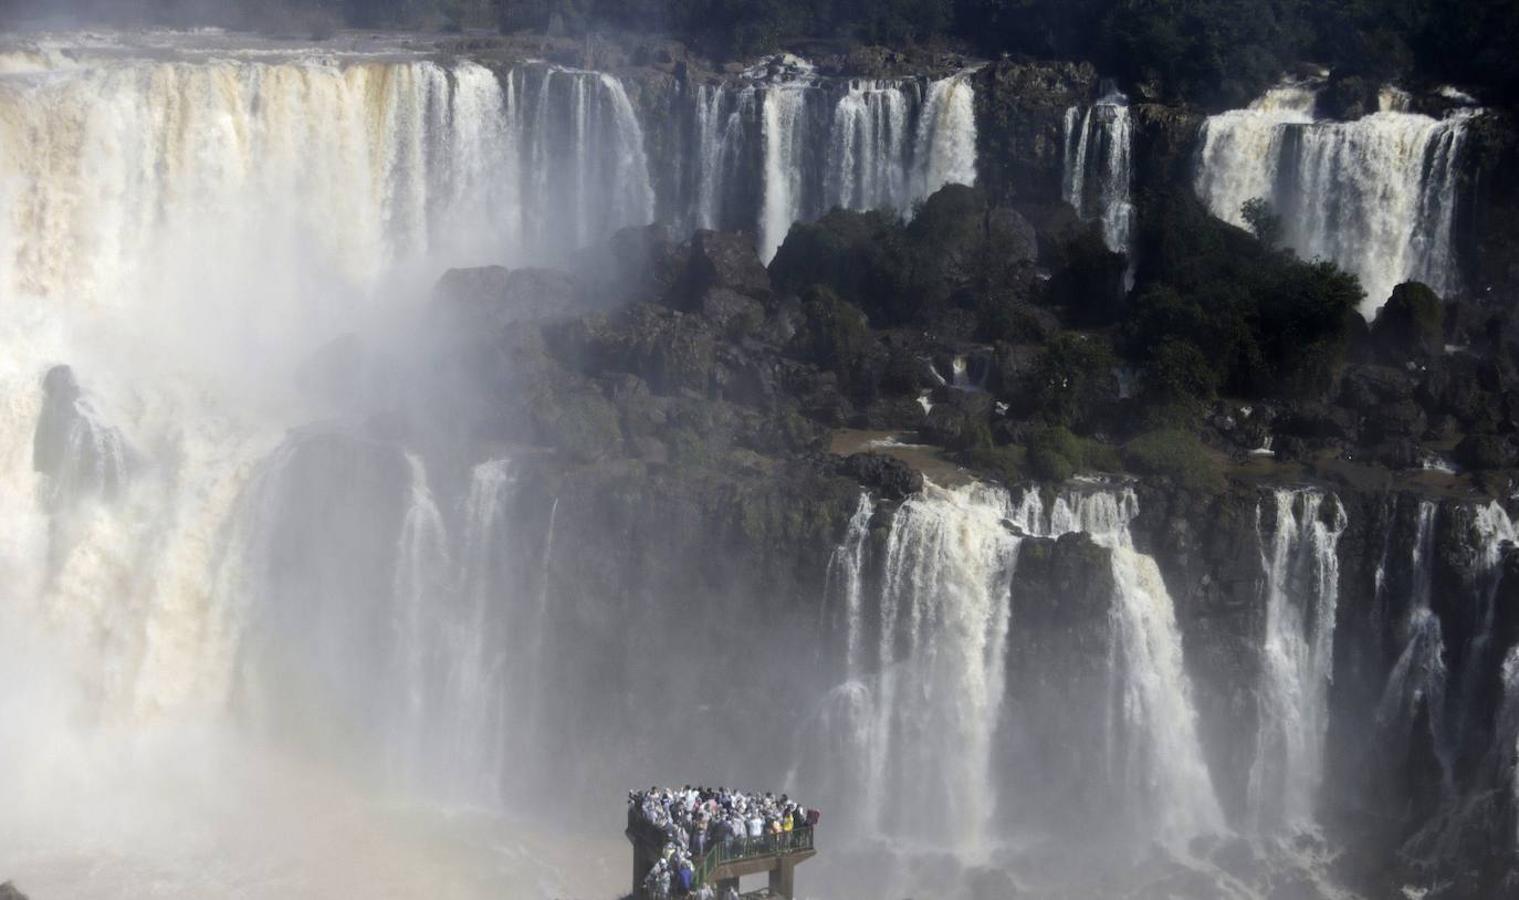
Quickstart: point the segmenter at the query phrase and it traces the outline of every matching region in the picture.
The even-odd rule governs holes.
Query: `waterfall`
[[[1333,643],[1339,585],[1338,541],[1347,521],[1338,500],[1317,490],[1275,490],[1274,519],[1269,535],[1262,528],[1260,507],[1256,513],[1265,579],[1266,622],[1258,700],[1260,713],[1255,759],[1250,772],[1248,800],[1250,820],[1260,831],[1311,826],[1315,820],[1315,796],[1323,774],[1324,740],[1328,722],[1328,688],[1333,674]]]
[[[802,218],[804,195],[805,155],[808,138],[808,118],[805,113],[806,92],[800,86],[784,85],[765,90],[762,101],[764,161],[764,191],[759,230],[759,248],[761,259],[768,263],[779,247],[792,223]]]
[[[829,594],[843,596],[846,639],[846,671],[852,679],[862,674],[860,655],[862,650],[864,625],[862,620],[865,554],[870,522],[874,512],[874,504],[869,495],[863,492],[848,524],[843,542],[830,557],[825,583]]]
[[[1114,252],[1131,254],[1135,211],[1131,202],[1132,138],[1128,98],[1112,91],[1083,111],[1077,105],[1067,109],[1064,122],[1064,164],[1063,197],[1083,219],[1100,221],[1105,244]]]
[[[433,602],[451,587],[448,536],[443,517],[433,497],[423,461],[413,453],[406,455],[410,484],[408,502],[396,548],[393,626],[396,651],[395,683],[388,692],[401,701],[400,715],[389,729],[390,778],[402,784],[418,780],[420,774],[414,769],[422,757],[427,733],[427,717],[436,698],[427,688],[427,679],[436,647],[429,630],[434,619]]]
[[[1493,759],[1498,769],[1497,774],[1501,781],[1506,780],[1514,811],[1515,845],[1519,850],[1519,645],[1508,650],[1501,668],[1502,700],[1496,721]]]
[[[1002,524],[1012,507],[1006,491],[977,485],[949,490],[929,484],[922,493],[904,501],[892,517],[883,554],[874,646],[867,645],[865,617],[853,608],[847,622],[849,646],[856,648],[848,680],[825,699],[817,727],[826,753],[843,754],[828,761],[854,773],[847,797],[866,833],[904,837],[974,855],[984,847],[996,803],[992,746],[1001,718],[1011,581],[1020,540]],[[855,569],[869,516],[862,505],[834,561],[846,604],[861,584]]]
[[[216,618],[215,575],[226,551],[222,535],[251,476],[289,425],[313,414],[293,392],[289,375],[319,344],[367,319],[398,278],[430,280],[444,265],[548,260],[614,228],[648,222],[654,211],[642,131],[622,85],[612,76],[530,63],[498,72],[475,63],[317,54],[179,54],[169,49],[147,53],[81,51],[0,76],[0,284],[10,312],[0,327],[0,389],[11,401],[0,424],[0,515],[16,529],[2,556],[20,605],[57,608],[80,645],[106,648],[79,662],[100,682],[101,707],[159,715],[191,695],[203,702],[226,668],[195,637]],[[43,374],[62,361],[71,364],[79,382],[75,399],[50,405]],[[48,494],[109,500],[63,514],[62,502],[36,503]],[[55,406],[62,431],[43,422]],[[34,460],[39,432],[47,460]]]
[[[165,291],[163,259],[199,253],[217,259],[219,269],[242,261],[244,247],[259,247],[261,282],[300,266],[266,265],[271,254],[326,261],[348,282],[367,287],[398,264],[441,254],[437,264],[515,262],[560,254],[622,226],[650,221],[654,208],[640,126],[620,82],[606,75],[527,64],[499,76],[477,63],[336,63],[315,58],[275,64],[240,61],[157,62],[103,61],[33,77],[12,77],[0,86],[0,152],[9,173],[5,211],[16,250],[3,267],[12,291],[43,296],[85,289],[84,300],[106,303]],[[235,265],[212,285],[249,274]]]
[[[919,119],[913,157],[914,173],[914,190],[911,200],[915,202],[926,198],[947,184],[974,184],[976,177],[976,144],[977,136],[974,113],[974,89],[965,72],[935,81],[930,85],[922,114]]]
[[[1019,797],[1001,797],[1006,759],[991,758],[998,729],[1039,728],[1038,721],[1009,722],[1003,699],[1010,628],[1019,604],[1012,590],[1022,534],[1050,538],[1080,530],[1111,552],[1114,591],[1109,609],[1105,776],[1125,819],[1163,841],[1176,842],[1223,829],[1223,819],[1202,754],[1172,601],[1153,559],[1134,550],[1128,527],[1139,507],[1132,490],[1062,494],[1047,513],[1037,491],[1026,491],[1016,500],[1002,489],[976,484],[950,490],[931,485],[902,503],[892,517],[879,566],[879,589],[873,609],[865,607],[865,540],[873,507],[863,499],[830,563],[830,592],[843,606],[849,677],[825,697],[812,724],[812,749],[844,772],[840,801],[855,810],[866,833],[943,844],[972,856],[985,849],[988,824],[1000,801],[1016,813]]]
[[[1443,785],[1447,791],[1453,789],[1454,749],[1448,736],[1446,714],[1446,670],[1441,622],[1431,609],[1432,562],[1434,550],[1434,525],[1438,508],[1432,501],[1420,501],[1417,512],[1415,540],[1409,562],[1408,583],[1410,594],[1402,650],[1395,663],[1378,705],[1377,725],[1392,732],[1394,752],[1400,752],[1408,746],[1414,721],[1422,706],[1427,717],[1432,741],[1442,769]]]
[[[794,222],[812,220],[834,207],[909,213],[913,205],[948,183],[975,183],[976,138],[972,84],[964,72],[931,82],[913,78],[824,82],[807,71],[733,85],[698,85],[684,94],[687,110],[673,119],[683,131],[676,136],[675,184],[668,186],[660,208],[679,230],[716,227],[754,229],[762,259],[769,262]]]
[[[1221,832],[1224,820],[1202,752],[1174,606],[1154,558],[1135,551],[1129,525],[1138,514],[1138,499],[1131,489],[1064,494],[1057,498],[1042,528],[1037,505],[1025,504],[1020,518],[1027,531],[1049,537],[1082,531],[1111,552],[1115,592],[1111,609],[1110,661],[1111,697],[1106,740],[1110,780],[1121,789],[1130,814],[1162,840],[1178,843],[1199,834]]]
[[[907,84],[856,79],[850,82],[847,92],[837,101],[829,138],[826,176],[828,205],[857,210],[870,209],[905,209],[908,205],[909,153],[911,149],[910,112],[921,103],[914,81]]]
[[[1461,286],[1452,240],[1460,157],[1471,112],[1456,113],[1442,119],[1386,109],[1351,122],[1320,121],[1314,116],[1315,96],[1311,87],[1290,86],[1273,89],[1246,109],[1211,116],[1204,125],[1195,189],[1216,215],[1234,224],[1245,225],[1241,210],[1246,201],[1259,197],[1268,201],[1285,225],[1284,242],[1305,258],[1324,257],[1359,277],[1368,295],[1361,311],[1370,318],[1400,282],[1418,279],[1444,296]]]
[[[1468,705],[1470,699],[1477,695],[1479,682],[1490,669],[1489,653],[1494,652],[1493,633],[1496,611],[1495,601],[1502,575],[1502,561],[1505,552],[1519,540],[1519,531],[1502,506],[1493,501],[1476,509],[1472,519],[1471,540],[1478,553],[1475,563],[1476,582],[1475,613],[1472,619],[1473,633],[1464,650],[1458,685],[1458,707],[1455,711],[1458,742],[1465,740],[1479,712]]]

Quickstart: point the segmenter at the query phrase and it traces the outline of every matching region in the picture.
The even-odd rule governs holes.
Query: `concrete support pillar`
[[[777,866],[769,871],[769,887],[772,894],[776,894],[789,900],[794,899],[794,879],[795,863],[783,858],[777,861]]]

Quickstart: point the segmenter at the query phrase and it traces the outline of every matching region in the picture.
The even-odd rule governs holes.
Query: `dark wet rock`
[[[32,468],[46,477],[41,499],[50,508],[56,508],[86,496],[114,497],[128,477],[127,449],[124,438],[116,428],[101,419],[83,393],[71,367],[57,364],[44,375],[42,406],[33,435]]]
[[[1501,374],[1493,364],[1467,355],[1445,355],[1429,363],[1424,381],[1419,386],[1419,400],[1433,413],[1446,413],[1467,428],[1485,425],[1495,425],[1497,406],[1491,395],[1502,386]]]
[[[707,231],[696,232],[690,241],[685,271],[676,287],[671,305],[681,309],[695,309],[707,291],[722,288],[762,301],[768,299],[771,293],[770,276],[759,259],[751,236],[742,233]]]
[[[1417,282],[1408,282],[1396,286],[1391,296],[1379,310],[1371,326],[1371,336],[1383,358],[1394,364],[1402,364],[1411,359],[1432,357],[1442,353],[1445,340],[1444,309],[1441,299],[1429,287]]]
[[[590,307],[576,277],[562,271],[542,268],[524,268],[512,270],[497,266],[468,269],[454,269],[444,273],[434,290],[435,301],[452,324],[465,330],[497,331],[518,322],[568,317],[585,312]]]
[[[614,313],[585,316],[554,330],[549,337],[549,347],[568,367],[591,375],[629,373],[640,376],[657,394],[688,390],[704,395],[711,389],[718,342],[709,325],[700,317],[649,304],[635,304]]]
[[[1466,437],[1455,447],[1454,460],[1466,469],[1481,470],[1507,468],[1519,463],[1519,448],[1511,438],[1493,434],[1474,434]]]
[[[607,242],[604,251],[597,256],[592,267],[599,288],[607,298],[616,302],[649,302],[672,296],[687,264],[690,249],[688,245],[674,245],[663,225],[656,224],[640,227],[628,227],[615,232]]]
[[[1095,99],[1097,72],[1088,64],[1003,60],[984,66],[974,76],[977,131],[978,181],[997,203],[1059,201],[1064,162],[1064,115],[1069,107]]]
[[[992,446],[993,441],[990,429],[990,423],[993,401],[988,394],[951,390],[935,393],[938,399],[924,421],[921,434],[932,443],[953,450],[967,450]]]
[[[881,499],[899,501],[920,490],[923,484],[923,475],[904,462],[893,457],[878,453],[857,453],[845,458],[840,468],[842,473],[854,479]]]
[[[82,393],[70,366],[57,365],[48,370],[43,379],[43,403],[34,435],[33,450],[33,467],[37,471],[53,475],[59,471],[64,462],[70,434],[80,417],[76,404]]]
[[[871,402],[859,411],[855,426],[871,430],[909,430],[919,428],[924,422],[926,414],[921,401],[907,397],[882,397]]]
[[[1133,151],[1134,169],[1132,180],[1134,190],[1153,189],[1168,189],[1175,185],[1188,183],[1192,177],[1199,131],[1204,116],[1196,110],[1152,103],[1140,103],[1130,107],[1133,124]]]
[[[1346,121],[1358,119],[1379,111],[1379,95],[1383,84],[1377,79],[1353,75],[1333,77],[1318,94],[1316,100],[1316,113],[1324,117]]]
[[[700,298],[698,306],[700,312],[718,331],[730,340],[739,339],[759,331],[766,322],[766,310],[760,301],[727,288],[718,287],[709,290]]]
[[[1276,430],[1282,434],[1311,440],[1345,442],[1354,440],[1358,432],[1358,417],[1350,411],[1343,408],[1322,403],[1309,402],[1295,405],[1285,410],[1275,423]]]
[[[1342,375],[1338,401],[1339,405],[1356,411],[1364,415],[1371,415],[1388,404],[1407,402],[1414,400],[1418,382],[1417,378],[1402,365],[1369,365],[1358,364],[1347,366]]]
[[[1009,637],[1007,692],[1011,703],[1042,726],[1005,735],[1006,746],[993,758],[1023,761],[1001,773],[1007,784],[1018,785],[1018,819],[1045,822],[1058,833],[1096,833],[1115,824],[1108,801],[1111,787],[1104,778],[1103,743],[1108,695],[1108,655],[1112,621],[1109,614],[1114,587],[1108,550],[1097,545],[1086,534],[1068,534],[1057,540],[1024,539],[1013,581],[1013,596],[1019,598],[1019,627]]]

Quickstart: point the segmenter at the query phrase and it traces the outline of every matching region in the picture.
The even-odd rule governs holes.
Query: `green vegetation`
[[[1115,472],[1123,469],[1116,451],[1111,446],[1079,437],[1066,428],[1055,426],[1035,431],[1028,440],[1027,459],[1031,474],[1040,479],[1048,481],[1063,481],[1081,471],[1098,471]]]
[[[1131,440],[1123,449],[1123,458],[1129,469],[1138,474],[1169,478],[1178,485],[1199,490],[1217,489],[1223,481],[1220,465],[1193,433],[1179,429],[1161,429],[1144,434]]]
[[[1066,427],[1082,428],[1104,396],[1109,393],[1106,387],[1114,378],[1113,372],[1116,360],[1109,345],[1101,338],[1073,332],[1063,332],[1050,342],[1039,360],[1029,386],[1030,398],[1037,415],[1050,424]]]
[[[1355,309],[1364,296],[1356,279],[1327,262],[1304,262],[1212,217],[1190,196],[1177,194],[1155,198],[1146,208],[1151,212],[1141,230],[1140,259],[1144,261],[1132,305],[1120,323],[1130,360],[1152,372],[1159,383],[1149,399],[1168,404],[1186,396],[1207,402],[1217,390],[1238,397],[1307,397],[1326,390],[1348,344]]]

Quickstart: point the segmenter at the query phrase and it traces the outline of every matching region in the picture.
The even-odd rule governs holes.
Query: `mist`
[[[1519,620],[1514,617],[1510,302],[1508,121],[1461,88],[1294,67],[1237,109],[1165,78],[1104,77],[1091,62],[981,53],[924,10],[810,37],[751,54],[739,38],[580,33],[593,12],[562,9],[544,32],[490,33],[426,17],[380,23],[448,27],[447,33],[336,30],[337,19],[264,27],[246,5],[80,3],[9,7],[0,50],[0,876],[33,897],[633,896],[627,791],[686,784],[785,794],[823,813],[797,895],[811,898],[1240,897],[1484,896],[1513,883],[1519,822]]]

